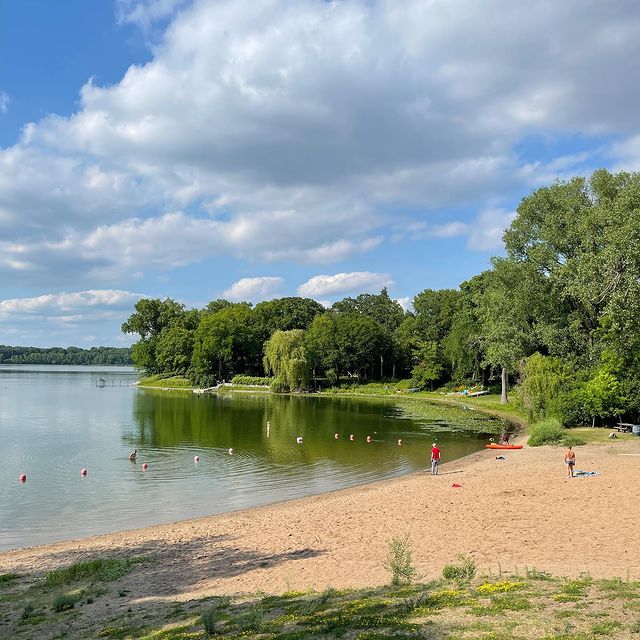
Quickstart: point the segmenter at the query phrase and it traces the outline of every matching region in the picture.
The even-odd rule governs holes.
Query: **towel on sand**
[[[585,477],[596,476],[600,474],[596,471],[587,471],[577,470],[573,473],[574,477]]]

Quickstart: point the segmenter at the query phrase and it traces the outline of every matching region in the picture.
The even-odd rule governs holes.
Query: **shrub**
[[[53,599],[52,607],[55,612],[60,612],[68,610],[73,609],[75,604],[75,598],[69,594],[61,593]]]
[[[530,446],[538,446],[548,444],[559,444],[563,441],[564,435],[564,430],[559,421],[553,418],[550,418],[534,423],[531,427],[529,439],[527,444]]]
[[[417,571],[412,565],[412,545],[407,533],[401,538],[394,538],[388,541],[388,550],[387,559],[385,566],[392,574],[391,585],[404,585],[409,584],[417,577]]]
[[[242,375],[237,375],[232,378],[231,383],[235,385],[256,386],[268,386],[273,380],[273,378],[267,377],[252,376]]]
[[[217,632],[217,628],[218,612],[216,608],[208,608],[202,615],[202,621],[205,631],[208,636],[214,636]]]
[[[473,579],[476,574],[476,564],[474,560],[468,556],[461,554],[458,558],[461,564],[449,564],[444,567],[442,572],[445,579],[459,579],[463,580],[468,579]]]

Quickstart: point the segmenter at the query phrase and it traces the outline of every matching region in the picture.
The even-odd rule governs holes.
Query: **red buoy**
[[[146,470],[148,469],[148,465],[147,463],[143,463],[142,466],[142,470]]]
[[[86,468],[82,468],[80,473],[82,477],[86,477],[87,475],[87,470]]]
[[[19,477],[19,482],[22,483],[26,483],[27,478],[26,474],[21,474]]]

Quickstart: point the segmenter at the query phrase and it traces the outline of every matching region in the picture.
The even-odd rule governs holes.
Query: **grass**
[[[0,637],[22,639],[64,637],[70,640],[90,637],[117,640],[239,640],[244,637],[259,640],[317,640],[321,639],[370,640],[396,639],[468,640],[474,638],[489,640],[587,640],[628,638],[640,633],[639,610],[628,606],[640,598],[640,583],[621,579],[595,580],[585,576],[574,579],[560,579],[538,570],[528,570],[528,577],[503,574],[498,578],[474,577],[470,558],[451,566],[467,568],[463,574],[430,582],[352,590],[288,591],[280,595],[255,594],[232,597],[220,596],[178,603],[157,601],[151,602],[135,597],[116,611],[119,590],[128,591],[121,582],[111,586],[111,579],[130,569],[129,562],[115,563],[110,560],[82,562],[46,575],[55,577],[53,586],[41,578],[28,588],[29,602],[24,599],[25,587],[13,579],[6,582],[8,592],[23,596],[15,600],[0,598]],[[102,604],[83,619],[87,599],[86,580],[102,580],[111,593],[111,608]]]
[[[118,558],[105,558],[76,563],[64,568],[58,569],[45,574],[44,580],[47,586],[57,586],[69,584],[83,580],[89,579],[93,581],[105,582],[117,580],[131,571],[135,565],[146,560],[142,558],[120,559]]]
[[[194,386],[192,382],[183,376],[168,376],[164,374],[159,374],[139,379],[139,385],[145,387],[150,387],[172,389],[192,389]]]

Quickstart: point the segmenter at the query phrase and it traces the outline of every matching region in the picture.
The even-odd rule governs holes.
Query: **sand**
[[[184,601],[213,594],[257,592],[279,593],[293,589],[379,585],[390,580],[384,562],[389,538],[408,534],[413,544],[415,568],[426,578],[440,576],[442,567],[462,553],[472,556],[482,571],[524,571],[525,566],[571,577],[587,571],[594,577],[622,576],[640,580],[640,534],[638,501],[640,494],[640,440],[577,448],[577,469],[599,471],[596,477],[566,479],[562,448],[543,447],[504,452],[505,461],[496,461],[496,451],[485,451],[442,466],[439,477],[424,473],[251,510],[7,552],[0,554],[0,573],[15,572],[32,577],[78,560],[123,554],[150,558],[123,580],[123,587],[130,591],[129,601]]]

